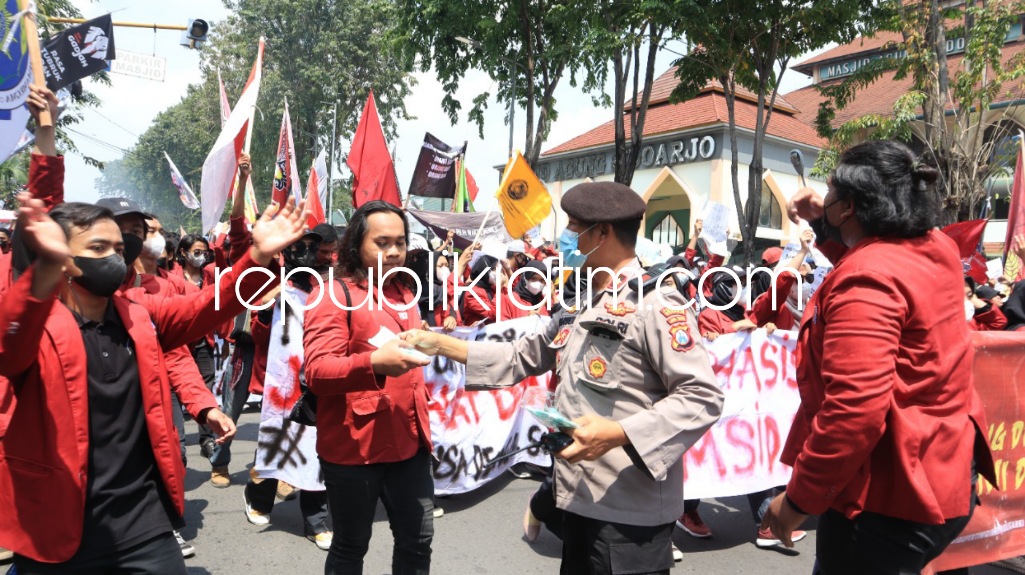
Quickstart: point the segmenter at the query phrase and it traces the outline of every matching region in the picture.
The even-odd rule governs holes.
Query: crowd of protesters
[[[807,535],[799,528],[808,514],[818,515],[817,573],[917,573],[963,530],[974,509],[977,475],[993,480],[991,455],[977,436],[987,427],[971,375],[970,330],[1025,330],[1025,288],[998,277],[982,283],[964,274],[952,241],[937,230],[936,172],[919,164],[906,147],[890,142],[865,143],[844,153],[824,199],[808,188],[796,193],[789,214],[810,224],[789,258],[776,246],[762,251],[757,271],[724,266],[730,256],[699,245],[700,219],[685,250],[663,262],[641,262],[636,253],[637,232],[646,207],[638,195],[617,183],[587,183],[566,192],[561,203],[570,220],[556,245],[528,238],[455,250],[452,233],[431,242],[412,233],[404,210],[377,200],[359,207],[343,230],[324,224],[309,228],[302,205],[271,206],[251,227],[244,221],[242,187],[235,191],[226,234],[175,234],[128,198],[106,198],[94,204],[64,202],[64,168],[52,128],[37,128],[27,191],[20,195],[16,230],[0,226],[0,508],[12,511],[0,521],[0,539],[21,575],[93,573],[186,573],[184,559],[197,551],[183,536],[186,418],[195,420],[213,488],[231,488],[232,441],[249,396],[274,393],[269,375],[290,359],[270,354],[275,317],[283,317],[282,340],[302,341],[301,390],[317,421],[302,422],[316,438],[301,458],[312,481],[293,485],[253,461],[239,511],[255,526],[270,524],[275,499],[298,498],[306,537],[326,553],[325,573],[361,573],[378,502],[383,502],[394,539],[393,573],[429,573],[435,517],[428,387],[422,369],[435,354],[467,364],[467,388],[504,386],[551,371],[559,410],[574,419],[573,444],[557,454],[524,514],[525,537],[533,543],[543,524],[564,541],[562,573],[664,573],[683,556],[670,540],[674,525],[696,539],[713,536],[699,513],[700,501],[683,499],[682,456],[720,417],[723,401],[703,343],[743,330],[800,330],[798,380],[802,403],[782,457],[795,471],[789,484],[748,495],[756,546],[792,546]],[[462,341],[445,333],[528,316],[543,316],[547,328],[509,344]],[[33,86],[28,102],[33,114],[58,108],[51,92]],[[288,327],[288,304],[319,301]],[[815,251],[830,259],[832,272],[817,275]],[[616,309],[623,328],[609,330],[603,312]],[[268,282],[255,269],[286,273],[287,282]],[[250,177],[250,158],[239,157],[240,182]],[[1025,261],[1025,238],[1016,237],[1012,249]],[[906,474],[910,460],[927,472]],[[264,400],[264,416],[281,407]],[[908,452],[926,436],[931,446]],[[277,392],[299,397],[299,388]]]

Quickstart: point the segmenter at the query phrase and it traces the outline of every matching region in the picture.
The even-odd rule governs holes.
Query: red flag
[[[465,171],[467,191],[471,203],[475,202],[477,194],[479,189],[470,171],[467,168]]]
[[[1025,150],[1025,136],[1019,140],[1019,151],[1013,181],[1004,247],[1004,259],[1005,263],[1004,274],[1012,283],[1025,279],[1025,266],[1011,249],[1013,239],[1016,235],[1025,233],[1025,159],[1023,159],[1023,150]]]
[[[281,207],[286,203],[289,197],[294,197],[296,206],[298,206],[302,197],[293,137],[288,105],[286,100],[279,138],[279,146],[276,159],[276,166],[272,192],[272,201]]]
[[[354,174],[353,191],[353,203],[356,208],[372,200],[383,200],[401,208],[401,202],[392,159],[388,151],[383,131],[372,92],[369,95],[346,162]]]
[[[320,152],[311,169],[307,187],[306,205],[308,214],[307,219],[307,227],[312,229],[317,225],[327,221],[325,215],[323,205],[320,198],[321,178],[321,174],[326,175],[326,163],[323,150]]]
[[[956,223],[945,227],[942,231],[952,238],[958,246],[959,256],[962,261],[964,274],[969,276],[979,283],[984,283],[988,280],[985,257],[978,250],[983,233],[988,222],[987,218]]]

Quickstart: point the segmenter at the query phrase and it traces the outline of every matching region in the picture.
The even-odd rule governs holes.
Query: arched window
[[[652,229],[651,240],[657,244],[667,244],[674,247],[685,243],[685,234],[671,214],[668,213],[663,215],[658,224]]]
[[[761,201],[758,227],[780,230],[782,229],[782,208],[780,204],[772,193],[768,186],[763,184],[761,195]]]

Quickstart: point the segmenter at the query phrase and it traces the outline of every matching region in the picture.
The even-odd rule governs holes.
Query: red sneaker
[[[712,531],[704,522],[696,510],[689,512],[684,512],[676,522],[676,525],[693,537],[698,538],[708,538],[712,536]]]
[[[759,529],[757,534],[756,545],[761,548],[775,547],[776,546],[783,545],[782,541],[774,536],[769,529]],[[807,535],[806,531],[796,530],[791,533],[791,540],[795,543],[805,538]]]

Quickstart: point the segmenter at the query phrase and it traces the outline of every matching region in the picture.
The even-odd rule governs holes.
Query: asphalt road
[[[269,526],[257,527],[247,523],[243,511],[243,489],[256,445],[258,412],[246,411],[239,424],[239,440],[233,445],[232,487],[217,490],[209,484],[209,466],[199,453],[195,423],[187,422],[189,467],[186,479],[186,528],[182,534],[198,549],[195,556],[186,560],[190,575],[273,574],[321,574],[326,553],[305,539],[297,501],[277,502]],[[561,542],[545,529],[533,545],[523,540],[522,521],[524,506],[539,483],[506,474],[475,492],[437,500],[446,514],[435,522],[432,571],[444,575],[511,574],[557,574],[560,562]],[[684,554],[684,561],[677,563],[672,573],[786,575],[811,573],[814,560],[815,524],[808,526],[809,536],[792,550],[761,550],[754,545],[755,532],[744,497],[705,501],[699,511],[714,533],[711,539],[696,540],[677,528],[673,539]],[[392,540],[383,508],[379,508],[364,572],[369,575],[390,574]],[[974,575],[1006,575],[1011,572],[989,566],[972,570]]]

